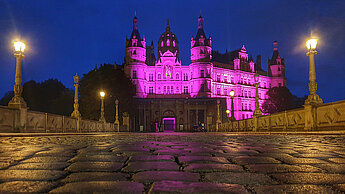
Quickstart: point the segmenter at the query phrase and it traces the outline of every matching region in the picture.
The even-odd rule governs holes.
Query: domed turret
[[[158,44],[158,58],[162,57],[167,51],[171,51],[169,52],[173,53],[174,57],[176,57],[176,60],[178,60],[179,52],[179,46],[178,41],[176,35],[172,32],[170,31],[169,20],[167,20],[167,24],[166,31],[162,33],[159,39]]]

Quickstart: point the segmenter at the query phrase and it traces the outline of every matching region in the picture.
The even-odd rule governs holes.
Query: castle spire
[[[200,10],[200,15],[198,19],[198,29],[203,29],[203,17],[201,16],[201,12]]]
[[[278,43],[279,42],[275,41],[274,40],[273,45],[274,50],[278,50]]]
[[[170,19],[167,19],[167,23],[166,30],[167,32],[170,31],[169,20]]]
[[[136,16],[136,12],[135,10],[135,15],[133,19],[133,30],[138,30],[138,18]]]

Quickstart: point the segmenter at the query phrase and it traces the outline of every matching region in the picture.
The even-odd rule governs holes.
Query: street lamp
[[[309,95],[305,102],[306,105],[318,105],[323,103],[322,99],[318,96],[316,92],[317,90],[316,76],[315,67],[314,55],[318,54],[317,53],[316,49],[317,43],[317,39],[315,39],[313,38],[306,41],[306,45],[308,50],[309,51],[305,54],[310,57],[309,58]]]
[[[76,74],[77,75],[73,76],[74,82],[75,91],[74,102],[74,110],[71,115],[72,118],[80,118],[81,116],[81,115],[78,109],[79,108],[78,97],[79,80],[79,76]]]
[[[14,108],[18,108],[18,109],[27,107],[27,105],[23,98],[22,97],[23,88],[22,83],[22,70],[21,65],[23,57],[24,59],[24,54],[25,45],[23,42],[19,41],[15,41],[14,43],[14,47],[15,51],[14,56],[16,59],[16,68],[15,79],[14,92],[14,96],[8,104],[9,107]]]
[[[116,115],[115,122],[114,123],[116,127],[118,132],[119,132],[119,127],[118,112],[118,106],[119,102],[117,98],[115,101],[116,109]]]
[[[262,111],[260,110],[259,103],[259,95],[258,90],[259,82],[259,78],[258,74],[255,74],[254,79],[255,77],[255,87],[256,91],[255,100],[255,109],[253,115],[255,117],[260,116],[262,115]]]
[[[230,91],[231,105],[231,114],[230,121],[235,121],[236,120],[235,115],[234,105],[234,101],[235,91],[233,90]]]
[[[100,94],[101,100],[101,115],[99,120],[100,122],[104,122],[105,124],[106,121],[104,115],[104,101],[105,93],[106,92],[102,91],[98,94]]]

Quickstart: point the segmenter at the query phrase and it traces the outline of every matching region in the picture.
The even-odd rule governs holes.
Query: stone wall
[[[303,108],[286,111],[269,115],[265,115],[248,119],[229,122],[226,121],[219,125],[219,131],[223,132],[230,131],[293,131],[316,130],[334,130],[345,129],[345,100],[341,100],[343,101],[334,102],[320,105],[316,107],[309,105],[307,105]],[[208,131],[216,131],[216,126],[212,125]]]
[[[110,123],[104,123],[97,121],[81,119],[75,119],[70,117],[52,114],[33,111],[28,110],[24,109],[17,109],[9,108],[5,106],[0,106],[0,132],[22,132],[45,133],[63,133],[61,132],[71,133],[80,132],[78,133],[87,132],[116,132],[114,124]]]

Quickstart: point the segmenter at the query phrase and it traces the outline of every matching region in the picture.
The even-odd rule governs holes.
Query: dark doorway
[[[166,132],[174,132],[175,128],[175,118],[163,118],[163,131]]]

